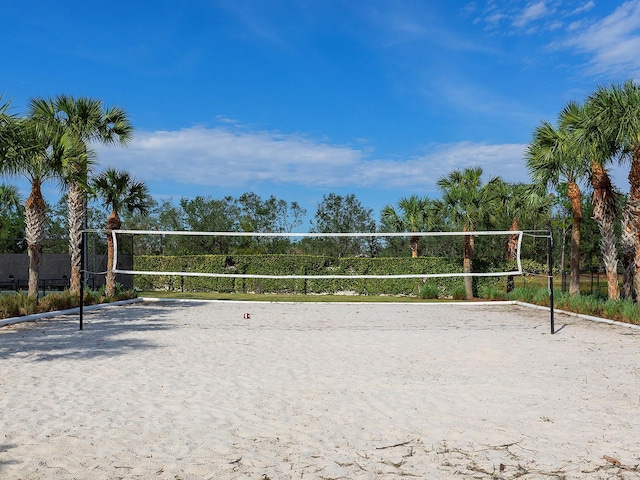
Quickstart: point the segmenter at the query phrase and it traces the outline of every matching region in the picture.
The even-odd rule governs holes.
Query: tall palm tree
[[[591,185],[593,189],[592,198],[594,213],[593,217],[598,225],[600,234],[600,246],[602,258],[606,273],[608,286],[608,298],[613,299],[619,299],[619,291],[617,271],[618,267],[618,254],[615,227],[617,215],[617,194],[608,175],[607,166],[615,157],[617,148],[614,142],[603,134],[601,126],[591,122],[590,103],[580,104],[575,102],[569,102],[559,115],[559,124],[573,135],[583,156],[590,166],[590,175]]]
[[[41,257],[42,243],[45,234],[46,218],[46,204],[42,194],[41,187],[44,182],[53,179],[60,180],[64,164],[64,159],[72,159],[83,153],[78,150],[78,144],[58,130],[31,118],[24,118],[16,121],[16,126],[8,142],[3,156],[1,165],[2,173],[14,176],[24,176],[30,181],[31,187],[30,194],[25,203],[25,234],[28,247],[29,263],[28,293],[30,297],[37,298],[38,294],[39,268]]]
[[[580,228],[582,220],[582,192],[579,185],[589,172],[589,164],[584,158],[574,138],[566,128],[557,129],[547,121],[543,121],[541,125],[536,128],[533,139],[527,148],[526,157],[529,172],[534,182],[545,187],[556,188],[562,182],[566,182],[568,186],[568,194],[572,207],[571,257],[569,294],[574,295],[579,295],[580,243]]]
[[[398,203],[399,211],[396,211],[392,205],[386,205],[381,212],[383,222],[392,227],[395,232],[421,232],[429,229],[429,221],[428,210],[430,202],[428,198],[422,198],[415,195],[411,195],[413,196],[401,198]],[[419,255],[419,236],[410,236],[410,246],[412,258],[417,258]]]
[[[623,231],[634,232],[635,236],[635,284],[636,296],[640,299],[640,87],[632,81],[628,81],[622,85],[616,84],[606,87],[599,87],[587,100],[590,112],[589,123],[593,129],[599,129],[604,137],[613,141],[623,154],[623,158],[630,160],[630,169],[628,177],[630,186],[629,197],[627,204],[628,213],[622,216],[632,223],[623,227]]]
[[[79,293],[81,278],[81,246],[82,232],[87,220],[87,182],[91,165],[90,144],[97,142],[107,145],[121,144],[126,145],[132,138],[133,128],[125,111],[120,107],[104,107],[102,100],[83,97],[76,98],[66,95],[60,95],[52,99],[37,98],[30,101],[30,112],[34,117],[51,124],[60,125],[84,144],[87,154],[75,162],[66,162],[66,176],[68,184],[68,195],[69,251],[71,259],[70,291]]]
[[[441,201],[442,208],[447,216],[455,226],[465,232],[472,232],[476,231],[481,222],[485,219],[495,200],[492,191],[500,178],[491,178],[488,182],[483,184],[482,179],[483,170],[479,167],[470,167],[463,170],[455,170],[448,175],[438,180],[437,184],[443,194]],[[464,236],[463,259],[463,273],[472,273],[472,259],[475,255],[475,236],[470,234]],[[464,282],[467,298],[473,299],[473,284],[470,276],[464,276]]]
[[[107,254],[106,295],[113,296],[116,291],[116,279],[113,271],[114,247],[111,231],[121,229],[121,223],[119,212],[126,209],[130,213],[138,212],[143,214],[147,213],[150,203],[150,199],[147,188],[144,183],[134,180],[128,172],[108,168],[93,179],[92,186],[96,196],[102,199],[103,204],[112,210],[105,224],[107,235]]]

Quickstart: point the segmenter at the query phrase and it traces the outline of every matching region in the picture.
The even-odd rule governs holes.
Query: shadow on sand
[[[87,359],[121,355],[142,349],[159,348],[162,344],[143,338],[136,338],[138,333],[148,331],[156,331],[177,328],[175,320],[177,311],[181,311],[198,306],[202,302],[193,302],[186,304],[175,304],[159,302],[143,302],[124,306],[108,307],[87,312],[84,316],[84,329],[80,332],[78,315],[64,315],[11,325],[0,328],[0,359],[7,359],[13,357],[24,357],[32,361],[46,361],[60,359]]]

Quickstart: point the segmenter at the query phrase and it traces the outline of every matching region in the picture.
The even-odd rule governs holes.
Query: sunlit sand
[[[555,336],[549,333],[548,312],[512,305],[378,304],[283,304],[197,301],[193,302],[147,302],[86,312],[84,330],[79,332],[77,315],[0,327],[0,433],[0,477],[10,479],[103,479],[126,478],[186,479],[403,478],[639,478],[640,446],[640,331],[557,314]]]

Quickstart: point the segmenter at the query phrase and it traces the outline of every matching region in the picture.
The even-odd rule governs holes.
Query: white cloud
[[[623,79],[640,76],[640,57],[636,54],[640,49],[640,0],[631,0],[620,5],[612,14],[585,28],[578,34],[574,28],[570,38],[555,45],[564,48],[571,48],[579,52],[590,56],[589,68],[591,73],[597,75],[606,75],[610,77],[622,76]]]
[[[482,166],[487,176],[498,175],[508,181],[527,181],[523,166],[523,144],[494,145],[465,142],[433,146],[420,156],[403,159],[375,159],[369,150],[361,149],[314,140],[301,135],[262,131],[249,132],[225,127],[208,128],[192,127],[174,131],[141,132],[130,146],[123,148],[99,148],[100,167],[111,166],[127,170],[146,183],[163,182],[217,188],[233,187],[250,189],[258,184],[270,184],[283,186],[337,188],[375,188],[380,189],[411,188],[423,191],[434,190],[437,180],[455,169],[470,166]]]
[[[591,0],[582,5],[581,5],[575,9],[574,8],[573,14],[579,14],[592,10],[595,6],[595,2]]]
[[[614,11],[607,16],[594,18],[596,3],[592,0],[577,2],[554,2],[546,0],[532,0],[523,8],[514,7],[511,2],[501,2],[489,3],[483,12],[482,19],[490,30],[497,30],[500,25],[511,25],[517,28],[517,34],[527,34],[553,35],[554,40],[547,40],[549,46],[553,49],[569,50],[587,57],[586,73],[593,76],[619,79],[640,78],[640,58],[637,54],[640,49],[640,0],[628,0],[616,6]]]
[[[547,14],[548,10],[546,2],[542,1],[538,1],[527,6],[518,18],[514,22],[514,26],[520,28],[525,26],[532,22],[537,20],[543,17]]]
[[[506,181],[513,182],[528,181],[524,160],[524,151],[526,144],[492,144],[468,142],[457,142],[459,143],[444,144],[436,146],[420,158],[416,159],[416,163],[422,166],[425,178],[428,178],[435,183],[438,179],[456,169],[461,169],[478,166],[482,167],[486,176],[500,176]]]
[[[279,183],[323,183],[328,171],[343,172],[356,164],[363,153],[348,147],[334,146],[310,140],[302,136],[261,131],[248,133],[224,127],[210,128],[192,127],[174,131],[140,132],[132,144],[125,149],[100,149],[101,163],[127,169],[143,179],[164,180],[171,179],[181,183],[217,186],[246,185],[263,181]]]

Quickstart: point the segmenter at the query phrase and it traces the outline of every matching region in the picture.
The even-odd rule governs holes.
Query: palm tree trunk
[[[472,259],[474,251],[474,239],[473,235],[465,235],[464,238],[463,273],[470,274],[472,270]],[[473,285],[471,276],[464,276],[464,282],[465,290],[468,301],[469,300],[473,299]],[[467,231],[466,226],[462,231]]]
[[[112,234],[112,230],[118,230],[121,226],[121,222],[116,211],[113,211],[110,215],[106,222],[107,244],[107,268],[105,290],[106,296],[114,296],[116,292],[116,275],[113,271],[114,263],[114,244]]]
[[[39,269],[40,265],[42,244],[45,234],[46,210],[46,205],[41,190],[41,186],[39,182],[34,182],[29,197],[26,202],[25,207],[25,233],[28,246],[29,264],[28,295],[33,298],[38,298]]]
[[[566,246],[567,231],[569,229],[565,223],[564,219],[563,218],[562,237],[561,250],[560,265],[560,269],[564,272],[565,268]]]
[[[69,234],[69,250],[71,265],[70,292],[79,294],[82,277],[81,266],[82,246],[82,230],[84,229],[87,210],[86,193],[79,183],[75,182],[70,185],[68,195],[68,212]]]
[[[515,259],[517,254],[518,240],[518,235],[513,234],[509,236],[507,247],[507,252],[506,257],[507,261],[511,261]],[[507,276],[507,293],[514,291],[515,286],[514,275]],[[512,218],[512,223],[509,230],[512,231],[518,231],[518,222],[517,217]]]
[[[416,236],[412,236],[411,238],[410,236],[410,242],[411,254],[412,258],[418,258],[419,239],[420,238]]]
[[[621,247],[623,270],[623,280],[622,295],[625,299],[632,300],[634,291],[635,263],[634,265],[635,249],[635,240],[636,234],[631,212],[628,204],[622,211]]]
[[[608,298],[616,301],[619,297],[618,275],[617,277],[618,258],[614,225],[616,217],[616,201],[615,194],[609,176],[602,166],[596,162],[592,162],[592,184],[594,189],[592,198],[594,209],[594,218],[598,225],[601,237],[600,244],[602,257],[606,272],[608,289]]]
[[[636,295],[636,298],[640,298],[640,210],[640,144],[633,149],[633,154],[629,176],[630,189],[628,205],[631,216],[633,228],[635,231],[634,256],[635,264],[634,268],[635,272],[635,279],[634,283]]]
[[[574,182],[569,182],[568,187],[568,193],[572,206],[573,220],[571,236],[571,253],[570,280],[569,291],[570,295],[580,295],[579,279],[580,271],[580,229],[582,218],[582,195],[579,186]]]

